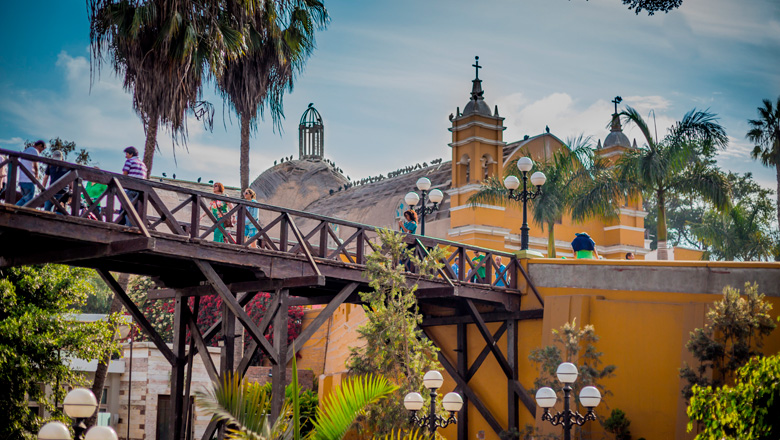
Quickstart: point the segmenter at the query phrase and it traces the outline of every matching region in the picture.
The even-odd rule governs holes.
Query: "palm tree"
[[[543,231],[546,224],[548,233],[548,257],[556,258],[554,225],[562,220],[563,216],[570,211],[577,196],[576,190],[583,185],[583,180],[589,179],[596,169],[605,166],[603,161],[594,157],[590,137],[581,136],[566,141],[569,146],[555,153],[550,161],[536,163],[536,170],[544,173],[547,178],[540,195],[532,201],[532,221],[540,226]],[[505,188],[501,179],[494,177],[487,180],[479,191],[469,197],[468,202],[473,207],[482,203],[522,207],[522,202],[508,199],[509,191]],[[522,179],[521,172],[517,169],[516,160],[508,165],[505,171],[506,176],[512,175]],[[597,208],[587,212],[579,210],[575,214],[578,220],[590,214],[598,215]]]
[[[153,0],[142,2],[127,0],[88,0],[88,6],[90,23],[91,57],[93,72],[100,69],[104,55],[108,55],[115,73],[124,77],[124,89],[133,93],[133,108],[143,121],[146,137],[143,160],[151,174],[159,124],[170,127],[174,141],[186,140],[186,113],[199,107],[203,81],[209,75],[218,76],[222,70],[226,54],[230,57],[242,55],[244,42],[241,33],[230,26],[230,19],[223,8],[224,3],[199,0],[172,1],[168,0]]]
[[[293,385],[292,402],[287,402],[284,409],[276,421],[271,422],[267,415],[270,411],[270,396],[262,386],[241,381],[238,376],[228,376],[210,392],[196,392],[196,402],[199,407],[213,414],[216,419],[226,421],[229,427],[228,438],[262,440],[291,439],[297,440],[301,437],[295,423],[298,419],[294,414],[298,406],[297,397],[297,369],[293,367]],[[337,440],[343,438],[366,406],[388,396],[397,388],[381,376],[361,376],[348,378],[325,402],[313,423],[314,429],[308,437],[317,440]]]
[[[751,154],[753,159],[759,159],[763,165],[769,167],[774,166],[776,170],[777,186],[777,217],[779,227],[780,225],[780,96],[778,96],[776,104],[773,109],[773,103],[768,99],[763,100],[764,107],[758,107],[759,119],[747,121],[751,128],[746,136],[750,141],[756,144]]]
[[[240,173],[241,188],[249,187],[249,131],[256,128],[258,112],[262,118],[266,103],[272,117],[274,129],[279,128],[284,115],[282,102],[284,91],[292,91],[295,74],[301,71],[315,46],[314,30],[325,28],[328,20],[327,12],[321,0],[298,0],[290,3],[277,0],[265,0],[263,6],[245,18],[248,23],[246,32],[247,52],[243,57],[226,59],[224,72],[218,80],[218,87],[224,98],[229,101],[239,117],[241,126]]]
[[[666,199],[668,194],[695,195],[711,203],[720,211],[730,207],[730,187],[725,176],[707,159],[715,149],[726,147],[728,140],[724,129],[717,121],[716,116],[706,111],[692,110],[670,128],[666,136],[660,140],[654,139],[647,124],[635,109],[629,107],[619,114],[625,119],[624,124],[633,123],[640,129],[646,140],[646,145],[636,150],[628,151],[619,159],[612,170],[599,176],[590,187],[584,190],[578,202],[582,206],[603,204],[610,201],[642,196],[643,191],[655,197],[658,209],[658,260],[668,260],[667,246]]]

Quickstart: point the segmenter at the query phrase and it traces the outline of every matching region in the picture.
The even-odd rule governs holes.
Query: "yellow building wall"
[[[605,397],[596,414],[604,420],[615,407],[624,410],[631,421],[631,431],[634,438],[690,440],[694,435],[685,433],[687,418],[680,390],[684,384],[678,373],[684,362],[693,362],[685,346],[691,331],[704,326],[707,308],[722,295],[712,293],[712,283],[680,285],[678,291],[669,291],[674,277],[664,275],[680,268],[705,270],[738,280],[749,279],[753,270],[765,285],[759,291],[774,293],[765,299],[773,305],[772,316],[776,320],[780,309],[780,264],[776,263],[607,261],[534,259],[524,261],[533,278],[537,265],[553,265],[563,270],[566,265],[576,265],[581,271],[616,265],[671,281],[669,285],[659,284],[657,290],[638,290],[610,288],[576,288],[545,285],[544,280],[535,283],[545,302],[543,319],[525,320],[518,323],[519,382],[527,389],[531,389],[539,371],[528,359],[531,350],[552,343],[551,331],[576,318],[580,325],[592,324],[600,338],[597,347],[604,363],[617,365],[615,376],[602,382],[612,394]],[[318,332],[303,348],[299,365],[307,365],[307,357],[312,353],[313,365],[320,365],[319,394],[323,397],[341,382],[350,347],[359,345],[356,330],[366,319],[361,307],[344,304],[324,326],[330,330]],[[503,372],[491,353],[469,384],[505,428],[507,418],[507,383]],[[456,365],[456,329],[453,325],[425,328],[452,364]],[[477,438],[479,432],[484,431],[486,439],[499,439],[472,404],[468,406],[469,439]],[[470,365],[486,345],[475,325],[467,325],[467,355]],[[535,420],[521,403],[519,414],[520,426],[534,424],[544,432],[560,433],[560,429],[539,420],[540,409]],[[763,353],[780,353],[780,329],[764,340]],[[539,308],[532,294],[524,295],[523,310]],[[593,431],[591,438],[602,438],[598,423],[588,423],[585,431]],[[446,379],[441,393],[451,392],[456,384],[442,371]],[[457,426],[441,430],[445,438],[456,439]],[[506,334],[498,340],[498,348],[506,355]],[[488,323],[491,332],[495,332],[501,323]]]

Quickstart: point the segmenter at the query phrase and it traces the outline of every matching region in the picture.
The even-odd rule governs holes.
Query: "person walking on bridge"
[[[35,184],[31,178],[23,171],[20,168],[17,173],[19,185],[22,193],[22,198],[15,204],[18,206],[22,206],[32,199],[35,193]],[[46,146],[45,142],[42,140],[38,140],[33,145],[26,148],[22,153],[37,156],[45,150]],[[31,160],[21,159],[21,166],[31,172],[36,179],[38,178],[39,166],[38,162],[34,162]]]
[[[146,179],[148,175],[147,167],[139,157],[139,152],[135,147],[129,146],[124,151],[126,159],[122,172],[125,176],[138,178],[141,179]],[[137,191],[126,189],[125,192],[133,205],[140,194]],[[127,226],[132,226],[129,216],[125,213],[122,223]]]

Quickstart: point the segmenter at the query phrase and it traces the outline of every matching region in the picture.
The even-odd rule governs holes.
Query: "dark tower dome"
[[[313,107],[313,103],[310,103],[300,119],[299,128],[299,160],[322,160],[324,155],[324,127],[322,118],[319,112]]]
[[[618,146],[626,148],[631,148],[631,144],[627,136],[623,133],[618,111],[617,110],[617,105],[623,100],[619,95],[612,101],[615,105],[615,111],[612,116],[611,131],[605,139],[604,141],[603,148],[607,148],[615,146]]]
[[[481,81],[478,77],[479,69],[483,67],[479,65],[479,58],[478,55],[475,59],[475,63],[473,66],[476,70],[475,79],[471,82],[473,83],[470,101],[466,105],[463,112],[464,116],[474,113],[487,116],[493,116],[488,105],[484,100],[484,91],[482,90]]]

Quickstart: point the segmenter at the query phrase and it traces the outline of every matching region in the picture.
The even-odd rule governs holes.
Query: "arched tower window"
[[[299,160],[322,160],[324,156],[324,127],[322,118],[318,111],[313,106],[311,102],[301,118],[299,125]]]
[[[470,158],[467,154],[463,154],[457,164],[459,167],[458,175],[460,179],[459,180],[465,184],[470,183]]]
[[[495,165],[497,163],[490,154],[485,154],[480,158],[480,162],[482,174],[481,177],[483,181],[487,180],[490,175],[496,175]]]

